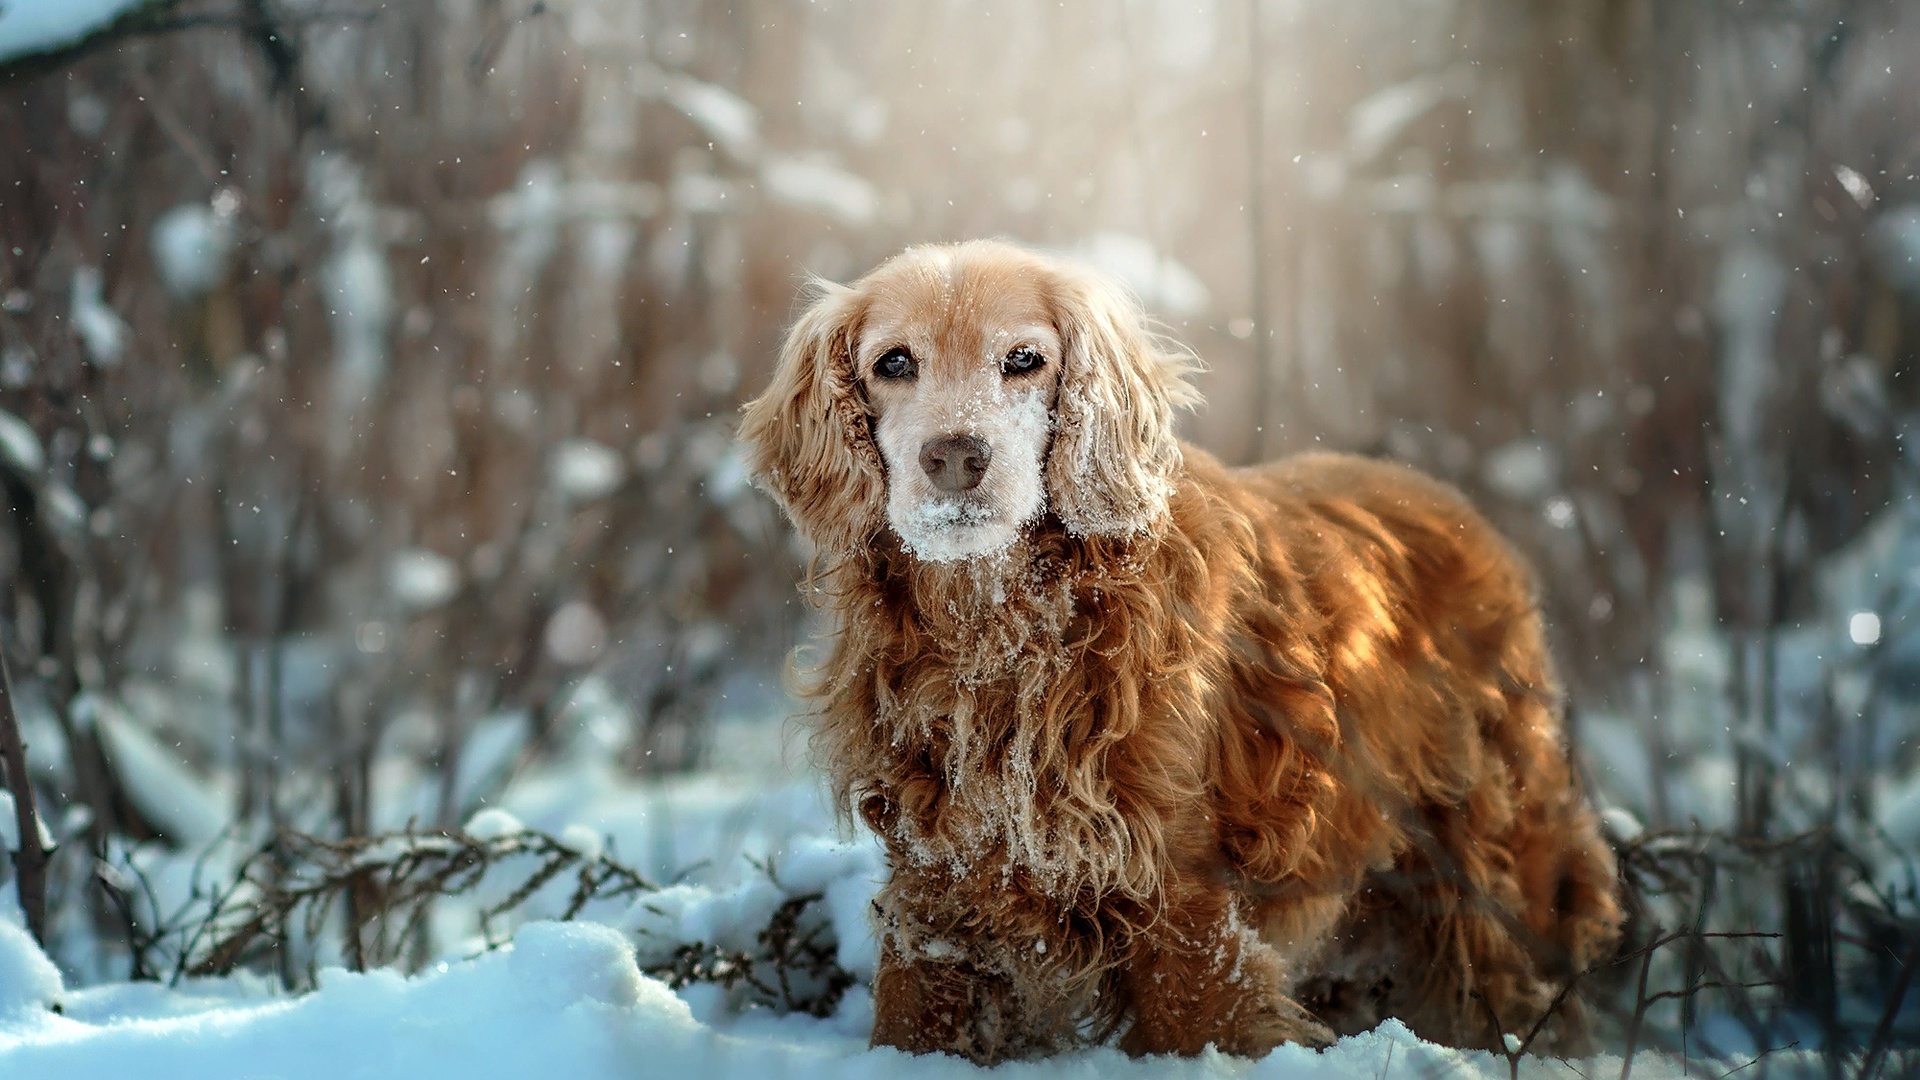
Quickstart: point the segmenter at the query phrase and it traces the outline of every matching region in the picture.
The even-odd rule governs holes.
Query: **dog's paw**
[[[1280,1045],[1295,1044],[1318,1050],[1337,1042],[1337,1034],[1292,1000],[1284,998],[1255,1006],[1246,1003],[1207,1024],[1190,1017],[1180,1024],[1137,1023],[1120,1045],[1130,1055],[1163,1054],[1195,1055],[1210,1045],[1224,1053],[1254,1059],[1262,1058]]]
[[[1258,1013],[1237,1026],[1233,1036],[1220,1044],[1220,1050],[1240,1056],[1259,1059],[1282,1044],[1295,1044],[1317,1050],[1326,1048],[1338,1040],[1336,1033],[1291,999],[1283,999],[1260,1008]]]

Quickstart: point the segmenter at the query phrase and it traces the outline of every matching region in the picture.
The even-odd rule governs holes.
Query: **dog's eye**
[[[1037,351],[1029,347],[1023,346],[1011,351],[1001,363],[1003,374],[1009,375],[1022,374],[1036,370],[1044,364],[1044,357]]]
[[[874,366],[875,375],[885,379],[903,379],[915,376],[917,367],[909,352],[903,348],[893,348],[882,354]]]

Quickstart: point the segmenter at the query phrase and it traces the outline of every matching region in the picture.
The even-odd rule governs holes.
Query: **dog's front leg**
[[[1057,909],[1042,898],[997,889],[980,893],[940,876],[923,875],[896,867],[894,877],[875,902],[882,952],[874,987],[873,1045],[894,1047],[914,1053],[947,1052],[985,1064],[1067,1050],[1077,1039],[1077,1022],[1092,1006],[1100,967],[1072,948]]]
[[[1230,894],[1222,888],[1169,888],[1166,915],[1137,944],[1122,976],[1132,1022],[1120,1044],[1129,1054],[1198,1054],[1209,1044],[1234,1055],[1260,1057],[1284,1041],[1322,1047],[1333,1042],[1333,1034],[1286,994],[1286,974],[1281,956],[1238,921]]]
[[[871,1041],[874,1046],[888,1046],[914,1053],[942,1051],[961,1052],[961,1033],[970,1029],[977,1009],[976,990],[956,965],[903,956],[891,941],[884,945],[874,987],[875,1020]]]
[[[1015,1014],[1008,980],[985,972],[959,956],[905,956],[893,941],[884,944],[874,987],[875,1020],[871,1040],[874,1046],[889,1046],[912,1053],[948,1052],[986,1065],[1032,1052],[1023,1045],[1021,1018]]]

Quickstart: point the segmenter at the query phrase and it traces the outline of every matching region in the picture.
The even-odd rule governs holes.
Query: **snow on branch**
[[[126,923],[134,979],[222,977],[243,969],[278,970],[290,989],[312,988],[324,957],[335,956],[354,970],[393,965],[418,968],[433,950],[429,940],[457,900],[476,917],[482,951],[506,944],[538,895],[558,900],[558,910],[541,914],[570,922],[605,901],[629,901],[633,908],[625,920],[639,939],[642,969],[676,989],[699,982],[720,986],[740,1005],[828,1016],[862,975],[845,967],[828,891],[781,882],[771,863],[755,863],[759,878],[747,887],[760,902],[746,925],[710,925],[706,934],[668,934],[656,897],[685,906],[690,887],[663,888],[603,850],[599,838],[573,827],[560,837],[526,827],[502,811],[478,813],[462,831],[410,830],[332,840],[285,829],[245,857],[215,885],[196,884],[188,904],[164,916],[142,869],[131,856],[100,865],[97,877]],[[196,883],[208,867],[196,867]]]

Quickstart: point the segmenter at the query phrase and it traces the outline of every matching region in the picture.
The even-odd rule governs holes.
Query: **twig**
[[[642,969],[676,989],[697,982],[716,984],[728,990],[743,986],[753,992],[757,1004],[822,1017],[829,1016],[857,979],[837,963],[835,942],[821,939],[829,924],[820,921],[804,931],[800,929],[804,917],[824,900],[821,893],[814,892],[787,897],[757,936],[758,951],[727,949],[706,941],[678,944],[669,957]],[[806,984],[799,984],[795,977],[804,977]]]
[[[0,759],[8,786],[13,794],[15,820],[19,841],[15,862],[17,892],[28,929],[36,941],[45,945],[47,851],[41,845],[42,834],[26,757],[26,746],[20,728],[9,671],[5,662],[4,652],[0,650]]]
[[[1620,1080],[1629,1080],[1647,1003],[1647,985],[1649,980],[1654,952],[1661,939],[1656,935],[1655,942],[1642,951],[1641,964],[1635,995],[1635,1005],[1627,1032],[1620,1076]]]
[[[1797,1047],[1800,1043],[1796,1040],[1793,1042],[1770,1048],[1756,1055],[1752,1059],[1721,1074],[1717,1080],[1724,1080],[1752,1066],[1772,1054]]]
[[[1506,1059],[1509,1068],[1510,1080],[1518,1080],[1519,1059],[1525,1046],[1515,1047],[1508,1042],[1508,1034],[1491,1002],[1476,989],[1469,992],[1470,996],[1481,1004],[1488,1016],[1494,1037],[1492,1046]]]
[[[1698,993],[1710,990],[1744,990],[1768,988],[1779,985],[1772,981],[1760,981],[1737,983],[1730,983],[1715,980],[1696,983],[1683,988],[1658,992],[1645,998],[1645,1004],[1649,1005],[1666,1000],[1687,999]]]
[[[157,938],[141,931],[137,914],[129,900],[129,892],[115,878],[120,871],[103,861],[96,866],[94,876],[124,924],[130,960],[129,980],[136,981],[153,978],[156,973],[148,966],[147,958]]]
[[[1915,968],[1920,965],[1920,936],[1915,941],[1902,962],[1902,968],[1877,1025],[1868,1052],[1863,1058],[1856,1076],[1858,1080],[1875,1080],[1889,1047],[1894,1023],[1910,987]]]
[[[211,896],[209,910],[193,927],[167,931],[187,934],[175,965],[176,976],[225,975],[265,952],[277,953],[286,964],[298,933],[314,939],[326,932],[337,910],[347,911],[346,946],[364,966],[390,962],[422,931],[434,900],[471,892],[505,860],[523,855],[539,862],[501,901],[485,906],[478,914],[489,945],[497,944],[492,922],[522,904],[548,883],[571,869],[578,875],[565,917],[577,915],[590,900],[652,891],[656,886],[640,874],[601,855],[589,856],[544,833],[529,830],[483,839],[452,832],[407,832],[334,841],[284,829],[242,861],[231,885]],[[345,902],[350,895],[364,895],[374,902],[363,906]],[[365,940],[368,927],[377,928],[371,942]]]
[[[1527,1052],[1552,1018],[1565,1004],[1579,980],[1596,969],[1590,968],[1575,973],[1565,980],[1545,1009],[1523,1037],[1519,1049],[1513,1052],[1515,1077],[1517,1077],[1517,1058]]]

